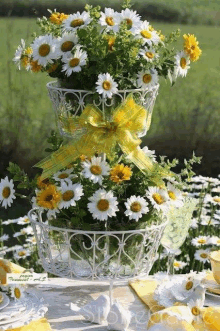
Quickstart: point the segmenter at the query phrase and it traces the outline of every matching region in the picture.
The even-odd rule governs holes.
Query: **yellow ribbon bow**
[[[35,166],[43,169],[42,180],[49,177],[58,171],[67,166],[83,154],[90,157],[97,153],[105,153],[111,159],[112,154],[117,144],[121,149],[129,158],[141,171],[151,173],[157,173],[159,166],[155,163],[140,149],[141,139],[138,138],[137,133],[144,130],[147,112],[143,106],[136,104],[131,94],[114,111],[110,121],[104,120],[102,111],[90,104],[85,107],[82,113],[79,117],[60,119],[62,120],[66,130],[72,134],[73,138],[69,143],[61,148],[50,156],[41,161]],[[158,178],[154,180],[158,185],[162,185],[163,181]],[[169,174],[160,167],[160,174],[167,175]],[[150,118],[146,126],[149,126]]]

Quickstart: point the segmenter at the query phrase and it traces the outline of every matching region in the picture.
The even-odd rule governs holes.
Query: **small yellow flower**
[[[105,36],[105,37],[108,43],[108,50],[111,52],[115,49],[113,48],[115,44],[116,37],[114,36],[109,35]]]
[[[32,72],[33,72],[37,73],[41,71],[42,67],[42,66],[38,64],[38,61],[31,61],[31,68]]]
[[[118,164],[111,170],[110,175],[110,179],[114,182],[119,183],[126,180],[130,180],[130,178],[132,174],[131,168],[127,166],[124,166],[124,164]]]
[[[58,63],[55,63],[51,65],[47,70],[48,73],[52,73],[53,72],[57,69],[58,65]]]
[[[61,25],[63,21],[63,20],[67,19],[69,15],[64,14],[64,13],[55,12],[53,13],[52,13],[49,19],[51,23],[58,24],[56,25]]]
[[[37,185],[38,187],[43,189],[47,187],[50,183],[48,178],[46,178],[42,180],[40,175],[37,179]]]
[[[31,55],[33,53],[33,49],[31,47],[27,47],[27,49],[25,49],[25,54],[27,55]]]
[[[183,35],[184,41],[184,49],[185,53],[189,55],[190,56],[190,60],[194,62],[198,60],[202,52],[198,45],[200,45],[199,44],[195,36],[190,34],[186,35],[186,34]]]
[[[26,69],[29,64],[30,64],[30,60],[28,56],[27,57],[26,55],[22,57],[21,62],[22,66]]]
[[[46,188],[41,190],[37,195],[37,204],[41,207],[49,209],[56,209],[58,205],[61,200],[62,196],[61,195],[61,191],[60,193],[55,185],[48,185]]]

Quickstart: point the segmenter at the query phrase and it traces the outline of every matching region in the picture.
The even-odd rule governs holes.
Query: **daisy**
[[[25,293],[24,288],[25,290],[25,287],[18,284],[14,285],[10,285],[10,289],[9,287],[11,297],[15,299],[15,300],[19,300],[23,298],[25,294],[23,293]]]
[[[219,222],[217,220],[211,219],[210,220],[210,216],[203,216],[202,218],[201,225],[208,226],[213,225],[211,226],[219,225]]]
[[[15,193],[13,180],[8,181],[10,180],[8,178],[6,175],[5,179],[1,179],[0,186],[0,202],[1,202],[3,207],[6,209],[8,205],[10,207],[13,201],[13,199],[17,199],[16,198],[14,194]]]
[[[183,302],[187,301],[189,297],[193,294],[196,287],[201,284],[201,276],[194,274],[191,273],[191,274],[185,276],[177,277],[171,289],[172,294],[175,296],[176,300],[176,301]]]
[[[21,40],[21,45],[19,45],[15,53],[13,60],[17,66],[20,71],[21,68],[21,58],[25,50],[25,42],[22,38]]]
[[[4,234],[0,237],[0,241],[3,241],[1,242],[6,241],[9,239],[9,235],[8,234]]]
[[[25,225],[30,224],[30,219],[26,216],[18,218],[17,223],[17,224],[21,225]]]
[[[147,191],[146,192],[146,196],[150,201],[154,208],[158,210],[159,211],[167,212],[169,208],[170,204],[169,203],[169,197],[166,191],[161,189],[157,187],[149,187]]]
[[[7,220],[2,222],[2,225],[7,225],[15,223],[17,223],[17,219],[13,219],[15,220]]]
[[[33,50],[33,61],[37,61],[38,64],[44,67],[46,67],[47,64],[52,63],[53,63],[53,59],[56,59],[57,57],[55,50],[56,42],[52,36],[51,34],[48,34],[44,36],[37,37],[31,45],[31,46]]]
[[[201,250],[197,250],[194,255],[195,259],[204,263],[207,262],[209,262],[209,256],[210,250],[206,249],[207,250],[202,249]]]
[[[83,162],[82,163],[83,171],[82,169],[82,174],[85,178],[89,178],[93,183],[99,183],[100,185],[102,184],[103,176],[108,176],[109,174],[110,168],[107,162],[100,157],[95,157],[94,155],[91,159],[91,161],[87,160]]]
[[[109,216],[110,217],[116,216],[116,211],[118,211],[118,205],[117,198],[113,196],[113,192],[111,191],[108,192],[102,189],[99,189],[94,193],[92,197],[89,198],[90,201],[87,206],[94,219],[97,219],[102,221],[107,220]]]
[[[143,153],[144,152],[146,156],[150,157],[153,162],[156,162],[156,159],[155,150],[151,150],[146,146],[145,145],[142,149]]]
[[[214,205],[219,206],[220,206],[220,196],[217,196],[217,195],[213,197],[209,194],[208,194],[205,196],[204,203],[208,203],[208,202]]]
[[[217,193],[219,193],[220,195],[220,186],[212,188],[212,192]]]
[[[69,15],[67,19],[63,20],[62,27],[64,31],[71,32],[75,31],[78,29],[83,28],[89,24],[91,20],[91,19],[88,13],[86,12],[85,11],[80,14],[79,10],[77,13]]]
[[[215,236],[211,236],[213,237],[210,237],[209,242],[209,244],[213,245],[220,246],[220,237]]]
[[[108,73],[104,73],[106,74],[99,74],[98,77],[98,81],[96,82],[97,88],[96,86],[96,91],[100,94],[102,94],[104,98],[111,98],[113,94],[117,93],[118,89],[117,90],[118,85],[113,79],[111,75]]]
[[[119,28],[120,18],[119,19],[119,14],[116,12],[111,8],[105,8],[105,12],[101,12],[101,16],[99,20],[99,24],[107,29],[105,30],[108,31],[114,30],[112,31],[117,32],[118,32]]]
[[[121,10],[123,11],[119,14],[120,23],[122,22],[126,22],[128,30],[131,30],[129,31],[133,32],[140,26],[141,22],[140,16],[138,15],[136,11],[131,10],[127,8],[125,10]]]
[[[156,31],[150,29],[149,22],[145,21],[141,23],[141,24],[134,32],[137,37],[142,39],[143,40],[143,44],[148,44],[148,46],[156,45],[161,41],[160,37],[157,33]]]
[[[49,209],[47,212],[47,216],[48,220],[54,219],[56,216],[60,211],[58,208],[53,208],[55,209]]]
[[[113,182],[118,183],[120,183],[124,181],[130,180],[131,176],[132,176],[132,172],[130,167],[126,166],[123,164],[118,164],[112,168],[110,174],[110,178]]]
[[[172,184],[168,182],[167,187],[167,189],[171,204],[177,207],[182,207],[184,205],[183,198],[184,198],[181,191],[173,186]]]
[[[143,88],[149,89],[155,86],[158,82],[158,74],[156,70],[154,69],[149,69],[151,70],[143,71],[142,71],[138,73],[137,86]]]
[[[13,237],[17,237],[21,235],[28,235],[33,234],[33,228],[31,226],[27,226],[29,227],[26,227],[20,230],[20,231],[13,234]]]
[[[81,196],[84,194],[82,185],[78,183],[74,184],[73,185],[71,180],[64,182],[61,183],[61,195],[62,193],[61,201],[59,205],[59,209],[66,208],[70,207],[71,206],[75,206],[76,204],[75,200],[76,201],[80,200]]]
[[[203,286],[199,285],[196,288],[194,293],[187,304],[190,309],[193,316],[193,322],[194,320],[197,324],[198,323],[202,321],[202,315],[203,315],[202,311],[205,301],[205,289]]]
[[[198,228],[198,219],[194,218],[192,218],[191,221],[191,228],[195,229]]]
[[[74,33],[65,33],[61,36],[63,37],[58,38],[56,45],[56,52],[57,58],[63,55],[67,52],[73,51],[72,50],[76,45],[78,41],[78,38],[76,34]]]
[[[159,56],[160,55],[156,54],[155,50],[151,48],[147,47],[145,47],[145,48],[141,50],[139,54],[142,56],[143,56],[144,59],[146,59],[146,61],[151,63],[152,62],[156,60]]]
[[[174,260],[173,266],[175,270],[179,271],[180,270],[184,268],[187,264],[186,262],[185,262]]]
[[[37,243],[36,238],[34,236],[26,238],[26,242],[30,243],[32,245],[36,245]]]
[[[198,236],[200,237],[193,238],[191,241],[191,243],[192,245],[197,247],[203,245],[207,245],[209,241],[209,237],[207,236]]]
[[[142,214],[146,214],[149,211],[148,204],[145,199],[139,196],[132,196],[126,200],[128,201],[124,203],[127,209],[125,212],[125,215],[129,217],[130,220],[134,219],[137,222],[142,216]]]
[[[65,180],[71,179],[75,176],[72,174],[73,170],[72,168],[70,169],[68,169],[61,171],[58,172],[53,175],[54,180],[57,181],[61,182]],[[41,187],[44,188],[46,187]]]
[[[181,77],[185,77],[187,74],[189,68],[190,70],[190,65],[189,67],[190,61],[189,56],[186,55],[184,51],[180,51],[182,52],[178,52],[174,58],[175,58],[175,71],[176,77],[181,76]]]
[[[30,250],[24,249],[23,247],[19,249],[15,252],[14,253],[14,257],[16,260],[23,259],[24,259],[28,256],[30,256]]]
[[[74,55],[70,52],[65,53],[62,58],[62,60],[64,63],[62,70],[68,76],[69,76],[74,72],[80,72],[82,66],[86,65],[87,55],[88,54],[79,47],[81,46],[77,46],[75,49]]]

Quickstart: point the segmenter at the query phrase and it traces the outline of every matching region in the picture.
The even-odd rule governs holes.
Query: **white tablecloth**
[[[109,283],[70,280],[62,278],[50,278],[47,284],[37,285],[35,287],[48,305],[48,311],[46,316],[51,326],[53,331],[63,330],[64,331],[82,331],[80,330],[89,331],[107,331],[107,325],[102,326],[85,321],[83,317],[74,312],[70,308],[70,301],[80,307],[84,305],[93,299],[96,299],[101,293],[109,294]],[[132,318],[129,330],[132,331],[139,331],[146,330],[146,327],[149,316],[149,311],[129,286],[127,282],[122,283],[115,283],[113,290],[113,299],[117,298],[124,307],[132,312]],[[207,298],[205,305],[219,305],[220,303],[218,298],[213,300],[211,297]]]

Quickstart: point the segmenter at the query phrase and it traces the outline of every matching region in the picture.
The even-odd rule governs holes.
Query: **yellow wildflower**
[[[119,183],[126,180],[130,180],[130,178],[132,174],[131,168],[127,166],[124,166],[124,164],[118,164],[111,170],[110,175],[110,179],[114,182]]]
[[[184,49],[185,53],[189,55],[191,60],[193,62],[198,60],[202,52],[198,45],[200,45],[199,44],[195,36],[190,34],[186,35],[186,34],[183,35],[184,41]]]

